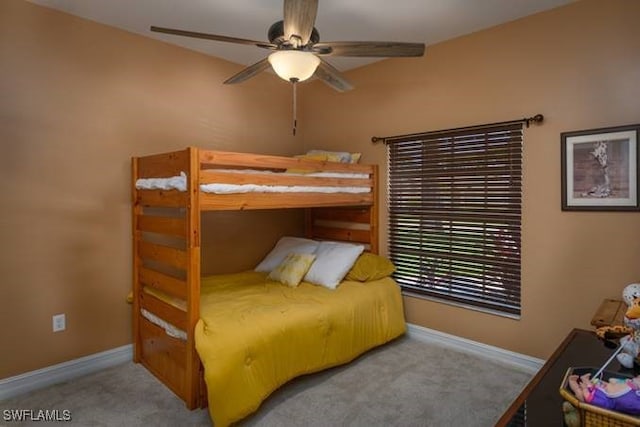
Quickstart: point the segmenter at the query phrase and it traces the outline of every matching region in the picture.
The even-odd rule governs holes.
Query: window
[[[394,277],[404,290],[439,299],[496,311],[510,315],[520,315],[521,245],[522,122],[457,129],[397,137],[389,139],[389,254],[397,269]]]

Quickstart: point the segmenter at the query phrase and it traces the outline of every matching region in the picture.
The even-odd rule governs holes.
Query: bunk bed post
[[[193,409],[203,405],[203,394],[200,389],[200,360],[195,347],[195,326],[199,319],[200,291],[200,254],[201,218],[199,197],[200,199],[200,161],[199,152],[196,147],[188,147],[189,166],[187,190],[189,194],[186,210],[187,228],[187,286],[188,290],[187,307],[188,325],[187,336],[186,373],[187,371],[185,401],[188,408]]]
[[[372,203],[369,208],[370,216],[370,252],[374,254],[379,254],[379,225],[378,223],[379,219],[378,210],[379,202],[378,197],[379,199],[378,165],[372,165],[373,167],[372,179],[373,183],[372,190]]]
[[[140,308],[138,296],[140,291],[139,272],[140,263],[139,250],[139,244],[140,236],[138,230],[138,217],[142,212],[142,208],[137,201],[137,195],[136,182],[138,175],[138,158],[133,156],[131,165],[132,169],[132,245],[132,288],[133,296],[132,305],[133,331],[134,349],[133,360],[136,364],[141,362],[141,343],[139,329],[139,319],[138,315]]]

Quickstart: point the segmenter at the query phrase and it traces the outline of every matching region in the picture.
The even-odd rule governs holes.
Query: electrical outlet
[[[66,328],[66,318],[64,313],[62,314],[53,315],[52,322],[53,328],[53,332],[57,332],[64,331]]]

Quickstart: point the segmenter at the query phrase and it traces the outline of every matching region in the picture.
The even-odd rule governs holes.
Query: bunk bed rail
[[[173,179],[172,183],[182,183],[186,180],[195,180],[202,191],[199,195],[199,210],[229,210],[303,208],[323,206],[360,206],[373,204],[376,172],[374,166],[311,160],[303,158],[224,152],[191,148],[194,158],[190,158],[186,151],[169,153],[144,157],[144,165],[138,172],[138,179],[158,178]],[[137,192],[138,203],[148,206],[183,207],[190,201],[186,191],[175,191],[187,187],[183,186],[156,187]],[[195,163],[193,171],[187,174],[185,168],[187,160]]]

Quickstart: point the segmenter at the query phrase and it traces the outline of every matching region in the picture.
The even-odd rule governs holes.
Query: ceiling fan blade
[[[386,42],[321,42],[313,45],[313,51],[319,55],[347,56],[348,57],[414,57],[423,56],[425,48],[424,43]]]
[[[342,75],[337,69],[322,59],[316,70],[314,75],[321,80],[326,84],[331,87],[340,92],[349,91],[355,87],[345,78]]]
[[[267,58],[264,59],[244,69],[238,73],[226,80],[223,84],[233,84],[240,83],[248,79],[269,68],[270,64]]]
[[[302,46],[306,45],[309,41],[313,30],[317,12],[318,4],[318,0],[284,0],[284,36],[285,40],[290,40],[292,36],[298,36]]]
[[[270,43],[226,36],[203,33],[154,26],[150,26],[150,31],[188,37],[204,39],[218,41],[257,46],[262,48],[271,49],[277,49],[276,45]]]

